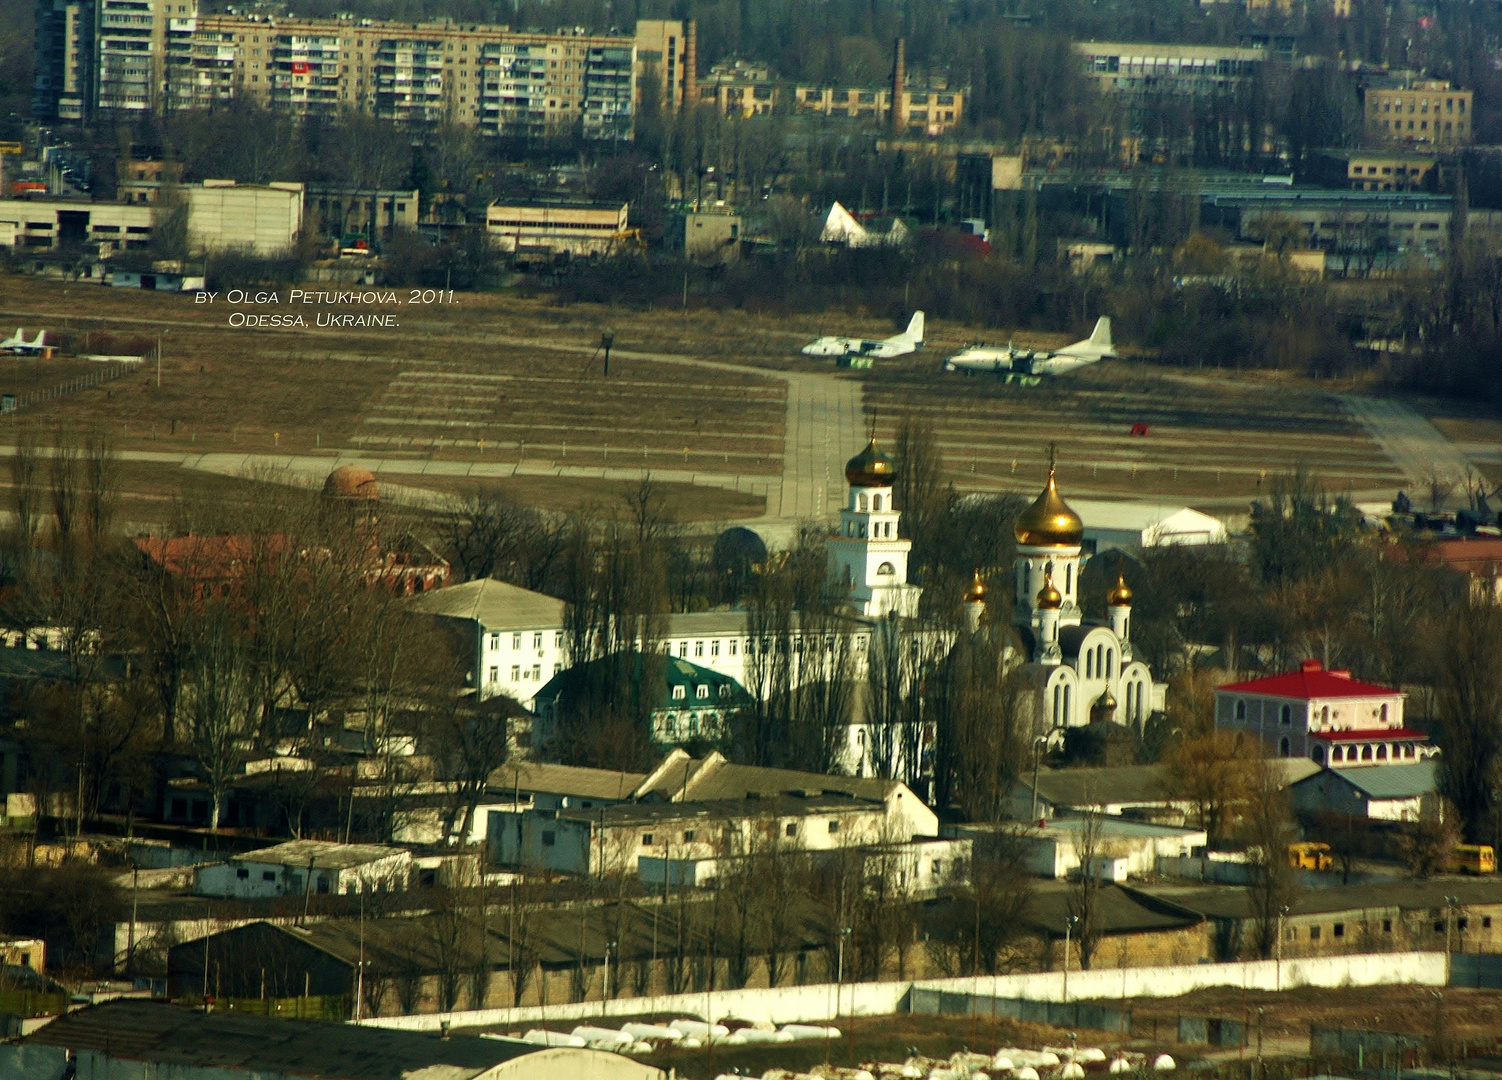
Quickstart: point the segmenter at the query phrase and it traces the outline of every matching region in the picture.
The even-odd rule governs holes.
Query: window
[[[673,700],[682,700],[686,699],[686,687],[683,685],[675,685],[672,690],[672,696]]]
[[[1239,721],[1246,719],[1246,702],[1243,700],[1238,700],[1235,705],[1235,719]]]
[[[785,835],[790,838],[797,836],[797,828],[796,824],[790,823],[785,826]]]
[[[499,680],[499,666],[491,666],[489,669],[489,673],[488,682],[494,683]]]
[[[1319,940],[1321,936],[1321,926],[1310,926],[1309,932],[1310,940]]]
[[[650,833],[645,833],[642,837],[642,846],[652,846],[654,841],[654,834]]]
[[[878,566],[877,571],[878,576],[891,576],[895,574],[895,570],[894,565],[890,562],[883,562]]]
[[[1482,925],[1483,929],[1490,929],[1492,924],[1492,916],[1483,916],[1482,921]]]
[[[704,653],[704,642],[701,640],[695,642],[694,649],[694,654],[696,658],[703,657]]]
[[[1383,919],[1383,933],[1392,933],[1393,924],[1391,919]]]
[[[492,650],[499,650],[501,646],[501,636],[497,631],[490,634],[489,648]]]
[[[1290,705],[1285,704],[1281,707],[1280,714],[1280,723],[1285,726],[1291,725],[1292,716],[1292,710]]]
[[[720,640],[715,640],[711,642],[711,657],[717,657],[720,655]]]
[[[519,665],[513,665],[511,669],[511,681],[515,682],[520,681],[521,675],[521,669]]]
[[[1385,723],[1389,718],[1389,705],[1384,703],[1380,709],[1380,720]]]
[[[700,700],[707,700],[709,697],[709,686],[706,684],[698,684],[696,687],[696,698]]]
[[[543,634],[540,632],[535,632],[533,636],[533,649],[543,649]]]
[[[694,841],[696,833],[695,830],[685,830],[683,834],[683,842],[688,843]]]
[[[531,670],[531,678],[534,680],[540,681],[541,677],[541,665],[534,665]]]
[[[541,835],[542,845],[548,847],[555,846],[556,840],[556,834],[552,831],[543,831]]]
[[[262,871],[262,880],[268,882],[274,882],[276,877],[275,871]]]
[[[1332,935],[1336,938],[1343,938],[1345,931],[1344,923],[1334,923],[1332,930]]]
[[[520,650],[522,647],[521,641],[522,637],[521,633],[517,632],[512,634],[512,650]]]
[[[828,826],[829,833],[832,834],[839,832],[840,828],[840,823],[839,819],[830,819]]]
[[[321,895],[330,893],[330,884],[326,875],[319,875],[316,885],[316,892]]]
[[[242,868],[237,868],[236,875],[239,880],[245,880],[249,878],[250,874],[248,868]]]
[[[1280,739],[1279,748],[1280,756],[1287,758],[1290,754],[1290,739],[1286,736]]]
[[[734,656],[738,655],[738,639],[731,639],[729,643],[729,655]]]
[[[730,687],[728,683],[719,685],[718,692],[719,698],[724,699],[728,698],[730,695]]]

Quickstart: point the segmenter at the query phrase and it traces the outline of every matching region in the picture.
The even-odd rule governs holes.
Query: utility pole
[[[1063,991],[1062,995],[1064,1003],[1068,1001],[1068,978],[1070,954],[1070,947],[1073,928],[1080,921],[1078,916],[1071,915],[1066,918],[1066,930],[1065,953],[1063,959]]]
[[[1276,963],[1275,989],[1281,991],[1281,967],[1283,955],[1284,920],[1289,911],[1288,905],[1283,905],[1279,911],[1277,926]]]
[[[159,330],[156,352],[156,387],[161,388],[161,371],[162,349],[162,334]]]

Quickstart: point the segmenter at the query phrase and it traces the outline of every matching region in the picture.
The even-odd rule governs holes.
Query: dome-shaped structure
[[[323,489],[324,497],[343,499],[377,500],[379,496],[377,481],[373,473],[359,465],[347,464],[337,468],[327,476]]]
[[[1047,484],[1035,501],[1017,517],[1015,528],[1016,541],[1021,545],[1039,547],[1080,545],[1083,535],[1083,522],[1059,495],[1054,470],[1050,468]]]
[[[873,436],[864,450],[847,461],[845,468],[846,479],[852,486],[871,487],[890,487],[894,482],[897,475],[896,463],[893,458],[880,449]]]
[[[964,603],[984,603],[986,595],[986,589],[978,570],[975,570],[972,582],[967,589],[963,597]]]
[[[1130,606],[1133,598],[1133,593],[1124,580],[1124,575],[1118,574],[1118,581],[1108,593],[1107,602],[1108,606],[1116,607],[1121,606]]]
[[[1061,594],[1054,585],[1051,576],[1045,579],[1044,584],[1036,596],[1036,605],[1039,610],[1057,610],[1062,607],[1063,599]]]
[[[752,567],[766,563],[768,556],[768,550],[762,538],[752,530],[739,525],[724,530],[717,538],[712,551],[712,565],[720,572],[731,572],[748,573]]]

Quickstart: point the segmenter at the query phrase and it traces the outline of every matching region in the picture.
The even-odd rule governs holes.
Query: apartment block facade
[[[1372,85],[1364,93],[1365,131],[1369,139],[1381,142],[1450,147],[1466,145],[1473,141],[1474,133],[1473,91],[1456,89],[1446,80],[1415,80],[1395,85]]]
[[[82,120],[93,113],[204,108],[233,99],[252,100],[296,116],[355,109],[398,122],[463,124],[493,135],[539,136],[577,132],[590,139],[631,139],[642,75],[658,81],[667,107],[680,107],[692,52],[692,23],[643,21],[651,62],[642,62],[635,37],[582,32],[519,33],[504,26],[450,23],[401,23],[352,18],[308,19],[198,13],[194,0],[39,0],[33,113],[47,121]],[[663,49],[671,51],[671,64],[663,65]]]

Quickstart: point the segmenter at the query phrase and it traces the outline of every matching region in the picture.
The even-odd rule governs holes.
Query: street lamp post
[[[843,957],[846,943],[852,931],[848,926],[840,930],[840,936],[838,948],[835,1017],[839,1017],[842,1004],[843,964]]]
[[[1276,971],[1275,986],[1277,990],[1281,990],[1281,965],[1283,956],[1284,920],[1289,911],[1289,905],[1283,905],[1279,910],[1277,926],[1276,959]]]
[[[616,941],[610,940],[605,943],[604,950],[604,964],[602,988],[601,1011],[602,1018],[606,1015],[607,1001],[610,995],[610,960],[611,950],[617,946]]]
[[[1073,928],[1080,921],[1078,916],[1071,915],[1066,918],[1066,932],[1065,951],[1063,959],[1063,1002],[1069,1001],[1068,990],[1068,977],[1070,957],[1070,948]]]

